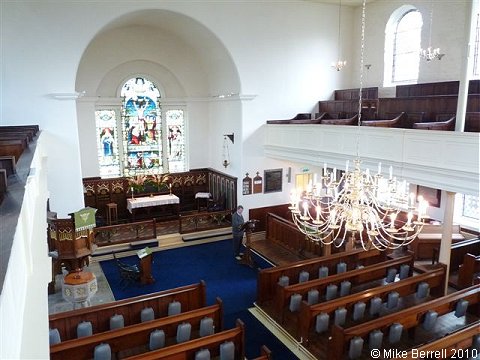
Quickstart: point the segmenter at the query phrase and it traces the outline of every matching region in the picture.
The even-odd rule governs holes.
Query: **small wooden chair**
[[[117,204],[115,203],[109,203],[107,204],[106,205],[106,216],[107,224],[111,226],[114,221],[116,223],[118,220],[118,211]]]

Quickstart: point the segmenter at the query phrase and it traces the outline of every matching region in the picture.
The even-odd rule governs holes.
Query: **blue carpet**
[[[214,304],[217,296],[223,300],[225,317],[224,321],[225,329],[233,328],[236,318],[240,318],[246,325],[246,358],[253,358],[259,355],[261,345],[265,344],[270,348],[274,359],[287,360],[298,358],[293,354],[254,317],[249,313],[248,308],[252,307],[256,298],[257,284],[257,270],[238,264],[233,255],[232,240],[225,240],[216,242],[162,251],[153,254],[152,274],[157,282],[147,285],[132,285],[125,287],[120,286],[120,276],[114,260],[102,261],[100,264],[113,292],[115,299],[117,300],[191,284],[204,280],[206,284],[208,305]],[[254,254],[253,258],[257,268],[267,268],[270,264]],[[123,262],[131,264],[138,263],[138,258],[134,256],[122,258]]]

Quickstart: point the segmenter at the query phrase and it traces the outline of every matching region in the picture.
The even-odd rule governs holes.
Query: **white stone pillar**
[[[446,194],[446,201],[444,213],[443,226],[442,236],[440,248],[439,258],[439,262],[445,264],[447,273],[445,286],[445,290],[444,294],[447,293],[450,262],[451,252],[452,234],[452,230],[454,209],[455,193],[447,191]]]
[[[470,24],[470,26],[466,26],[465,32],[465,57],[463,57],[462,68],[460,79],[459,90],[456,114],[455,131],[463,132],[465,125],[465,116],[467,105],[469,81],[473,74],[473,61],[475,34],[475,30],[477,18],[478,6],[478,0],[471,0],[467,8],[467,12],[465,20],[466,24]]]

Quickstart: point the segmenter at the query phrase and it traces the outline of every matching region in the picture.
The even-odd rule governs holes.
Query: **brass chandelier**
[[[374,175],[370,174],[370,169],[361,170],[361,159],[358,154],[360,133],[357,137],[357,155],[354,161],[353,169],[349,169],[349,160],[346,164],[345,171],[337,173],[337,168],[329,171],[325,163],[320,181],[313,180],[304,191],[292,191],[289,209],[292,214],[293,221],[301,232],[311,239],[326,245],[342,246],[347,240],[358,241],[365,250],[375,247],[380,250],[395,249],[410,243],[422,229],[427,216],[428,202],[419,197],[417,207],[414,194],[409,194],[409,184],[405,181],[398,181],[393,175],[393,170],[390,166],[389,177],[384,179],[381,170],[381,163],[378,164],[378,173]],[[361,122],[365,19],[365,0],[363,0],[362,16],[360,80],[358,118],[358,130]],[[403,215],[402,211],[408,215]]]

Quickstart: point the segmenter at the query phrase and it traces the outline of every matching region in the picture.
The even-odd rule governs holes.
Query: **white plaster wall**
[[[465,53],[467,24],[470,25],[470,19],[467,13],[470,0],[441,1],[421,0],[415,0],[407,2],[398,0],[391,0],[387,1],[375,1],[367,4],[366,11],[365,50],[365,64],[372,64],[371,68],[364,71],[364,86],[379,86],[379,97],[395,97],[395,87],[383,87],[384,73],[384,65],[385,29],[390,16],[396,9],[405,4],[412,5],[421,12],[423,20],[421,43],[422,48],[428,47],[430,28],[430,12],[433,3],[433,17],[431,43],[433,47],[439,47],[445,55],[440,61],[420,62],[418,83],[459,80],[461,75],[462,63]],[[360,44],[361,14],[361,6],[355,10],[353,39],[355,43]],[[359,86],[359,64],[354,69],[351,86]],[[360,59],[360,45],[355,47],[355,58]]]

